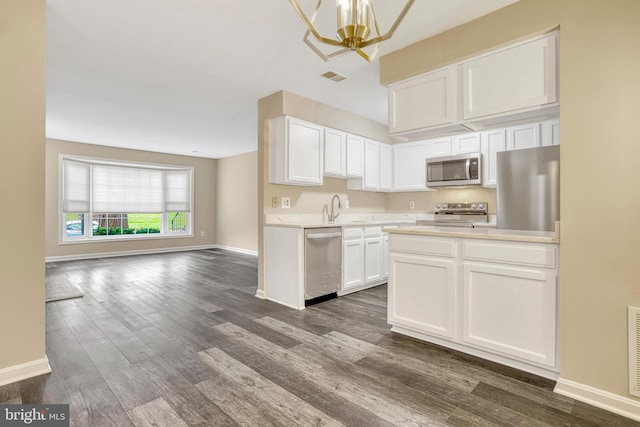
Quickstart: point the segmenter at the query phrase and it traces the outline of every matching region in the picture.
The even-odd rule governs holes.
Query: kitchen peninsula
[[[461,231],[438,227],[417,226],[386,230],[389,234],[389,278],[388,321],[393,331],[474,355],[556,380],[559,372],[557,337],[557,298],[559,238],[557,232],[520,231],[488,229],[465,229]]]

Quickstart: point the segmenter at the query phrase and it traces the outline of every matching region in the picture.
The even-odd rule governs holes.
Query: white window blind
[[[162,213],[164,208],[163,199],[163,171],[161,170],[94,164],[92,168],[92,211],[103,213]]]
[[[102,213],[144,213],[189,212],[191,205],[191,170],[171,170],[99,163],[89,163],[63,159],[63,211],[67,213],[93,212]]]
[[[69,160],[63,161],[63,174],[64,178],[63,189],[63,211],[69,213],[79,213],[88,212],[90,207],[90,164],[86,163]]]
[[[185,170],[165,171],[165,211],[170,212],[190,212],[191,178],[190,171]]]

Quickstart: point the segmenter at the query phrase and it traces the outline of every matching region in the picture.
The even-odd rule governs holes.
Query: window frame
[[[195,167],[183,165],[172,165],[90,157],[65,154],[60,154],[58,164],[58,244],[62,245],[71,244],[96,243],[119,241],[188,238],[194,238],[194,193]],[[189,209],[185,216],[186,232],[169,232],[169,212],[157,213],[161,216],[160,225],[160,233],[130,234],[93,236],[93,214],[102,212],[82,212],[85,216],[83,235],[77,236],[67,236],[66,230],[67,222],[66,213],[63,209],[64,168],[63,164],[64,160],[79,161],[94,164],[166,170],[184,170],[189,171],[190,182]],[[90,190],[90,201],[93,195]],[[92,178],[90,173],[90,183]]]

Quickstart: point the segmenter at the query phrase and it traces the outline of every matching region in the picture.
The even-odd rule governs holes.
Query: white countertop
[[[430,236],[449,237],[468,238],[492,240],[499,240],[529,242],[542,243],[559,243],[559,234],[556,232],[532,231],[524,230],[510,230],[487,228],[456,228],[432,226],[408,226],[397,228],[386,228],[384,231],[394,234],[404,234]]]
[[[404,227],[415,225],[417,220],[424,220],[431,221],[435,218],[433,214],[392,214],[346,214],[342,215],[334,222],[329,222],[326,215],[316,214],[267,214],[264,218],[264,226],[299,228],[351,227],[381,226],[398,224]],[[496,223],[495,215],[489,215],[489,222],[474,224],[474,226],[489,227],[495,227]]]

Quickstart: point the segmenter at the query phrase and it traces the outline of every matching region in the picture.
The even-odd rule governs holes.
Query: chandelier
[[[336,28],[336,38],[324,37],[316,28],[315,22],[323,4],[324,0],[319,0],[313,15],[309,18],[304,12],[296,0],[289,0],[292,5],[308,28],[303,39],[306,44],[319,56],[325,61],[328,61],[349,52],[354,51],[369,62],[373,61],[378,52],[382,42],[391,38],[399,25],[413,4],[415,0],[407,0],[405,5],[386,34],[381,34],[378,21],[375,14],[372,0],[336,0],[337,17]],[[318,42],[340,48],[328,55],[323,52],[309,39],[312,34]],[[363,49],[373,45],[371,53],[367,54]]]

